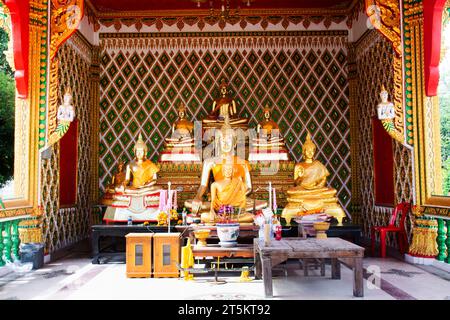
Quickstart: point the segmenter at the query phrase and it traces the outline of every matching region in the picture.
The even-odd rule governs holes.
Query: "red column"
[[[425,90],[427,96],[436,96],[439,80],[439,68],[441,45],[442,21],[442,16],[446,1],[447,0],[424,0],[423,3],[424,27],[424,62],[425,66],[424,70],[425,74]]]

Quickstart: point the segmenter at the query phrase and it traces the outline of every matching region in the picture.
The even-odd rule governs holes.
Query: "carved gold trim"
[[[76,30],[82,18],[84,9],[84,0],[69,0],[65,1],[55,0],[51,0],[50,37],[50,51],[49,55],[50,59],[48,111],[47,120],[47,135],[48,137],[46,147],[47,148],[59,141],[68,130],[70,125],[64,126],[64,130],[57,130],[58,126],[58,122],[56,117],[58,106],[58,94],[59,82],[58,75],[59,63],[57,57],[57,53],[58,49]]]
[[[400,56],[402,55],[401,28],[400,2],[397,0],[366,0],[366,12],[373,26],[378,30],[391,42],[396,53]]]

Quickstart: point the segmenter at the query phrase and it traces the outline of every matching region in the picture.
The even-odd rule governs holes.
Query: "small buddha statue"
[[[264,119],[262,122],[258,124],[257,129],[257,133],[261,133],[261,130],[265,130],[265,133],[269,136],[271,136],[272,132],[272,130],[279,130],[279,127],[276,122],[271,119],[271,110],[270,108],[267,104],[264,110]]]
[[[178,119],[172,126],[172,136],[165,139],[165,148],[161,154],[161,161],[171,161],[175,162],[184,161],[192,161],[196,162],[200,161],[200,153],[195,149],[194,132],[194,124],[190,121],[186,119],[186,107],[181,101],[178,110]]]
[[[186,107],[183,102],[180,102],[179,106],[178,107],[178,115],[179,119],[173,124],[172,129],[172,134],[175,135],[176,133],[181,137],[179,138],[187,137],[192,138],[193,134],[194,124],[190,121],[186,119]]]
[[[229,122],[228,116],[226,116],[224,124],[217,135],[219,141],[220,155],[217,157],[205,159],[202,169],[201,180],[201,184],[198,190],[195,198],[191,201],[186,201],[185,206],[191,209],[194,214],[202,212],[201,218],[203,222],[210,222],[211,218],[211,208],[217,207],[220,203],[244,207],[243,203],[244,199],[246,212],[240,215],[239,220],[242,223],[253,222],[253,214],[248,211],[253,211],[254,205],[257,210],[267,207],[267,202],[259,200],[251,200],[246,197],[252,192],[252,186],[250,172],[250,166],[248,162],[234,155],[234,148],[236,145],[236,135]],[[211,173],[213,177],[214,195],[211,188],[211,201],[214,203],[203,202],[203,197],[208,190],[208,184]],[[223,168],[230,165],[232,169]],[[231,175],[231,177],[225,177]]]
[[[289,160],[287,149],[283,138],[280,134],[279,127],[276,122],[271,119],[271,110],[267,104],[264,110],[264,120],[257,125],[257,136],[251,139],[249,157],[249,161],[264,161],[285,160]]]
[[[294,171],[295,186],[291,188],[287,191],[287,199],[288,203],[283,210],[282,215],[289,224],[292,217],[322,212],[334,216],[341,225],[342,219],[346,216],[336,197],[336,190],[326,186],[327,178],[330,174],[326,167],[319,161],[314,159],[316,150],[316,146],[313,142],[308,132],[303,148],[303,155],[304,161],[296,164]]]
[[[242,119],[237,117],[237,113],[236,104],[235,100],[231,98],[228,94],[227,83],[223,78],[220,85],[220,92],[221,96],[213,102],[212,109],[211,113],[203,120],[203,124],[207,127],[210,126],[219,128],[223,125],[225,117],[229,117],[229,122],[231,126],[247,125],[249,119]]]
[[[155,188],[153,187],[156,182],[157,177],[157,173],[159,170],[158,166],[148,159],[146,157],[148,150],[146,143],[142,140],[142,134],[139,134],[139,138],[134,147],[135,158],[126,167],[125,179],[122,184],[122,185],[116,188],[116,191],[125,193],[126,194],[140,194],[154,191]]]
[[[118,163],[116,172],[113,176],[109,185],[106,189],[106,192],[110,193],[114,193],[116,192],[116,188],[121,186],[124,184],[126,177],[125,170],[124,172],[125,163],[124,163],[121,158]]]
[[[75,115],[74,108],[72,104],[72,100],[73,102],[71,91],[68,87],[63,97],[63,103],[58,107],[57,114],[57,120],[60,122],[72,122],[74,119]]]
[[[381,102],[377,105],[377,115],[379,120],[387,120],[394,119],[395,117],[395,111],[394,104],[388,100],[389,95],[384,86],[385,85],[382,85],[382,89],[380,93]]]

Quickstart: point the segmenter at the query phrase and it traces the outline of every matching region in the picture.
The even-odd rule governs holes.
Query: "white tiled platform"
[[[130,299],[134,300],[151,299],[159,300],[178,299],[190,300],[215,299],[264,299],[263,283],[260,279],[245,283],[239,283],[239,275],[233,276],[225,273],[219,277],[226,280],[226,284],[213,284],[209,282],[214,277],[197,276],[195,281],[185,281],[181,279],[126,279],[124,264],[92,265],[87,257],[73,256],[48,264],[42,269],[23,274],[11,272],[0,277],[0,299]],[[342,266],[342,280],[331,280],[330,266],[327,265],[325,277],[320,277],[319,270],[311,270],[309,277],[303,277],[303,270],[297,270],[298,265],[296,261],[290,261],[287,278],[282,272],[274,279],[274,299],[299,299],[303,300],[318,299],[322,300],[335,299],[367,299],[371,300],[420,299],[450,299],[450,280],[415,266],[394,259],[366,258],[364,264],[367,279],[377,278],[380,287],[375,287],[365,280],[365,298],[354,298],[352,294],[352,271]]]

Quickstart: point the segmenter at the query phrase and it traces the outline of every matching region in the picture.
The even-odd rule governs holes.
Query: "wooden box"
[[[152,243],[153,233],[130,233],[126,235],[126,271],[127,277],[135,277],[146,278],[151,277],[152,271]]]
[[[180,233],[156,233],[153,237],[153,251],[154,269],[153,273],[155,278],[168,277],[179,277],[179,271],[176,265],[180,263]]]

